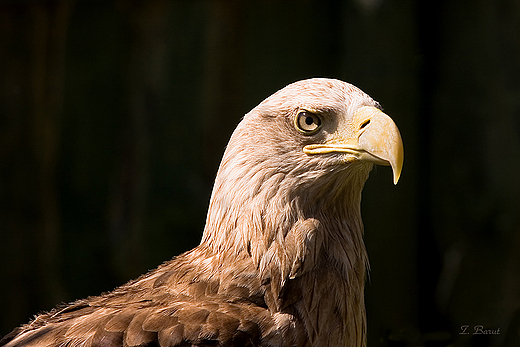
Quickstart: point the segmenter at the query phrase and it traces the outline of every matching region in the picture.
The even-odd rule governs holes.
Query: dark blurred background
[[[393,186],[389,168],[374,169],[364,191],[363,211],[371,268],[366,294],[370,346],[520,346],[520,2],[516,0],[423,1],[419,0],[189,1],[3,1],[0,9],[0,335],[59,303],[108,291],[199,243],[212,185],[227,140],[242,116],[266,97],[292,81],[316,76],[333,77],[352,82],[379,101],[400,127],[406,150],[404,170],[398,186]],[[473,334],[479,325],[492,334]],[[467,335],[460,335],[468,324]]]

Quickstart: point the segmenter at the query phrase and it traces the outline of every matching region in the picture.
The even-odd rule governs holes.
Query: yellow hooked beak
[[[390,165],[393,171],[393,180],[395,185],[398,182],[402,169],[404,158],[404,150],[402,141],[399,130],[391,118],[377,108],[370,106],[364,106],[357,110],[354,115],[351,123],[346,131],[338,131],[332,140],[322,144],[313,144],[305,146],[302,151],[310,155],[337,152],[350,154],[356,159],[363,160],[380,165]]]

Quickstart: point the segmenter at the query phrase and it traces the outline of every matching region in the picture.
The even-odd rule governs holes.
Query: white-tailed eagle
[[[215,180],[202,241],[197,247],[166,262],[154,270],[108,293],[73,302],[39,315],[31,322],[16,329],[1,340],[0,346],[84,346],[273,346],[337,346],[360,347],[366,344],[366,323],[364,303],[364,288],[367,260],[360,209],[361,192],[373,164],[390,165],[396,184],[403,164],[403,147],[398,128],[373,99],[353,85],[334,79],[314,78],[290,84],[263,101],[242,119],[230,139]]]

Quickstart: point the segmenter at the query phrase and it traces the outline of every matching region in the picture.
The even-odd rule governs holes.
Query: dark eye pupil
[[[319,116],[315,114],[308,111],[303,111],[298,113],[295,119],[295,126],[302,132],[307,135],[314,134],[320,128],[321,124],[321,120]]]

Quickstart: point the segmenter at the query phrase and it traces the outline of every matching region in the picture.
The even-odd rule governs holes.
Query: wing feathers
[[[92,340],[92,346],[101,347],[106,347],[123,346],[123,333],[119,332],[109,332],[101,329],[97,331]]]
[[[128,309],[119,312],[112,317],[105,326],[104,329],[109,332],[124,332],[132,320],[137,311],[132,309]]]
[[[146,318],[150,315],[150,311],[146,310],[135,315],[124,334],[124,338],[125,346],[131,346],[129,347],[138,346],[142,346],[146,344],[155,340],[157,335],[155,332],[147,331],[143,329],[143,323]]]
[[[163,276],[155,272],[148,277],[129,283],[108,294],[79,301],[37,317],[32,323],[21,328],[13,334],[14,338],[5,346],[88,347],[120,347],[157,346],[164,347],[199,346],[259,346],[264,331],[276,334],[277,325],[264,300],[264,292],[269,289],[261,284],[251,264],[239,263],[239,272],[226,271],[232,267],[225,267],[226,286],[211,278],[206,278],[200,273],[197,281],[170,283],[173,277]],[[164,267],[160,270],[171,271]]]
[[[206,320],[209,314],[209,311],[195,306],[190,306],[186,305],[186,306],[180,309],[177,313],[180,322],[184,324],[195,324],[200,325],[206,322]]]
[[[153,331],[157,332],[170,327],[175,326],[179,323],[178,317],[173,314],[178,310],[175,308],[168,308],[160,311],[157,311],[149,316],[143,323],[143,329],[149,331]]]
[[[184,334],[184,326],[178,323],[177,325],[169,327],[158,332],[158,340],[161,347],[172,346],[180,346],[183,340]]]

